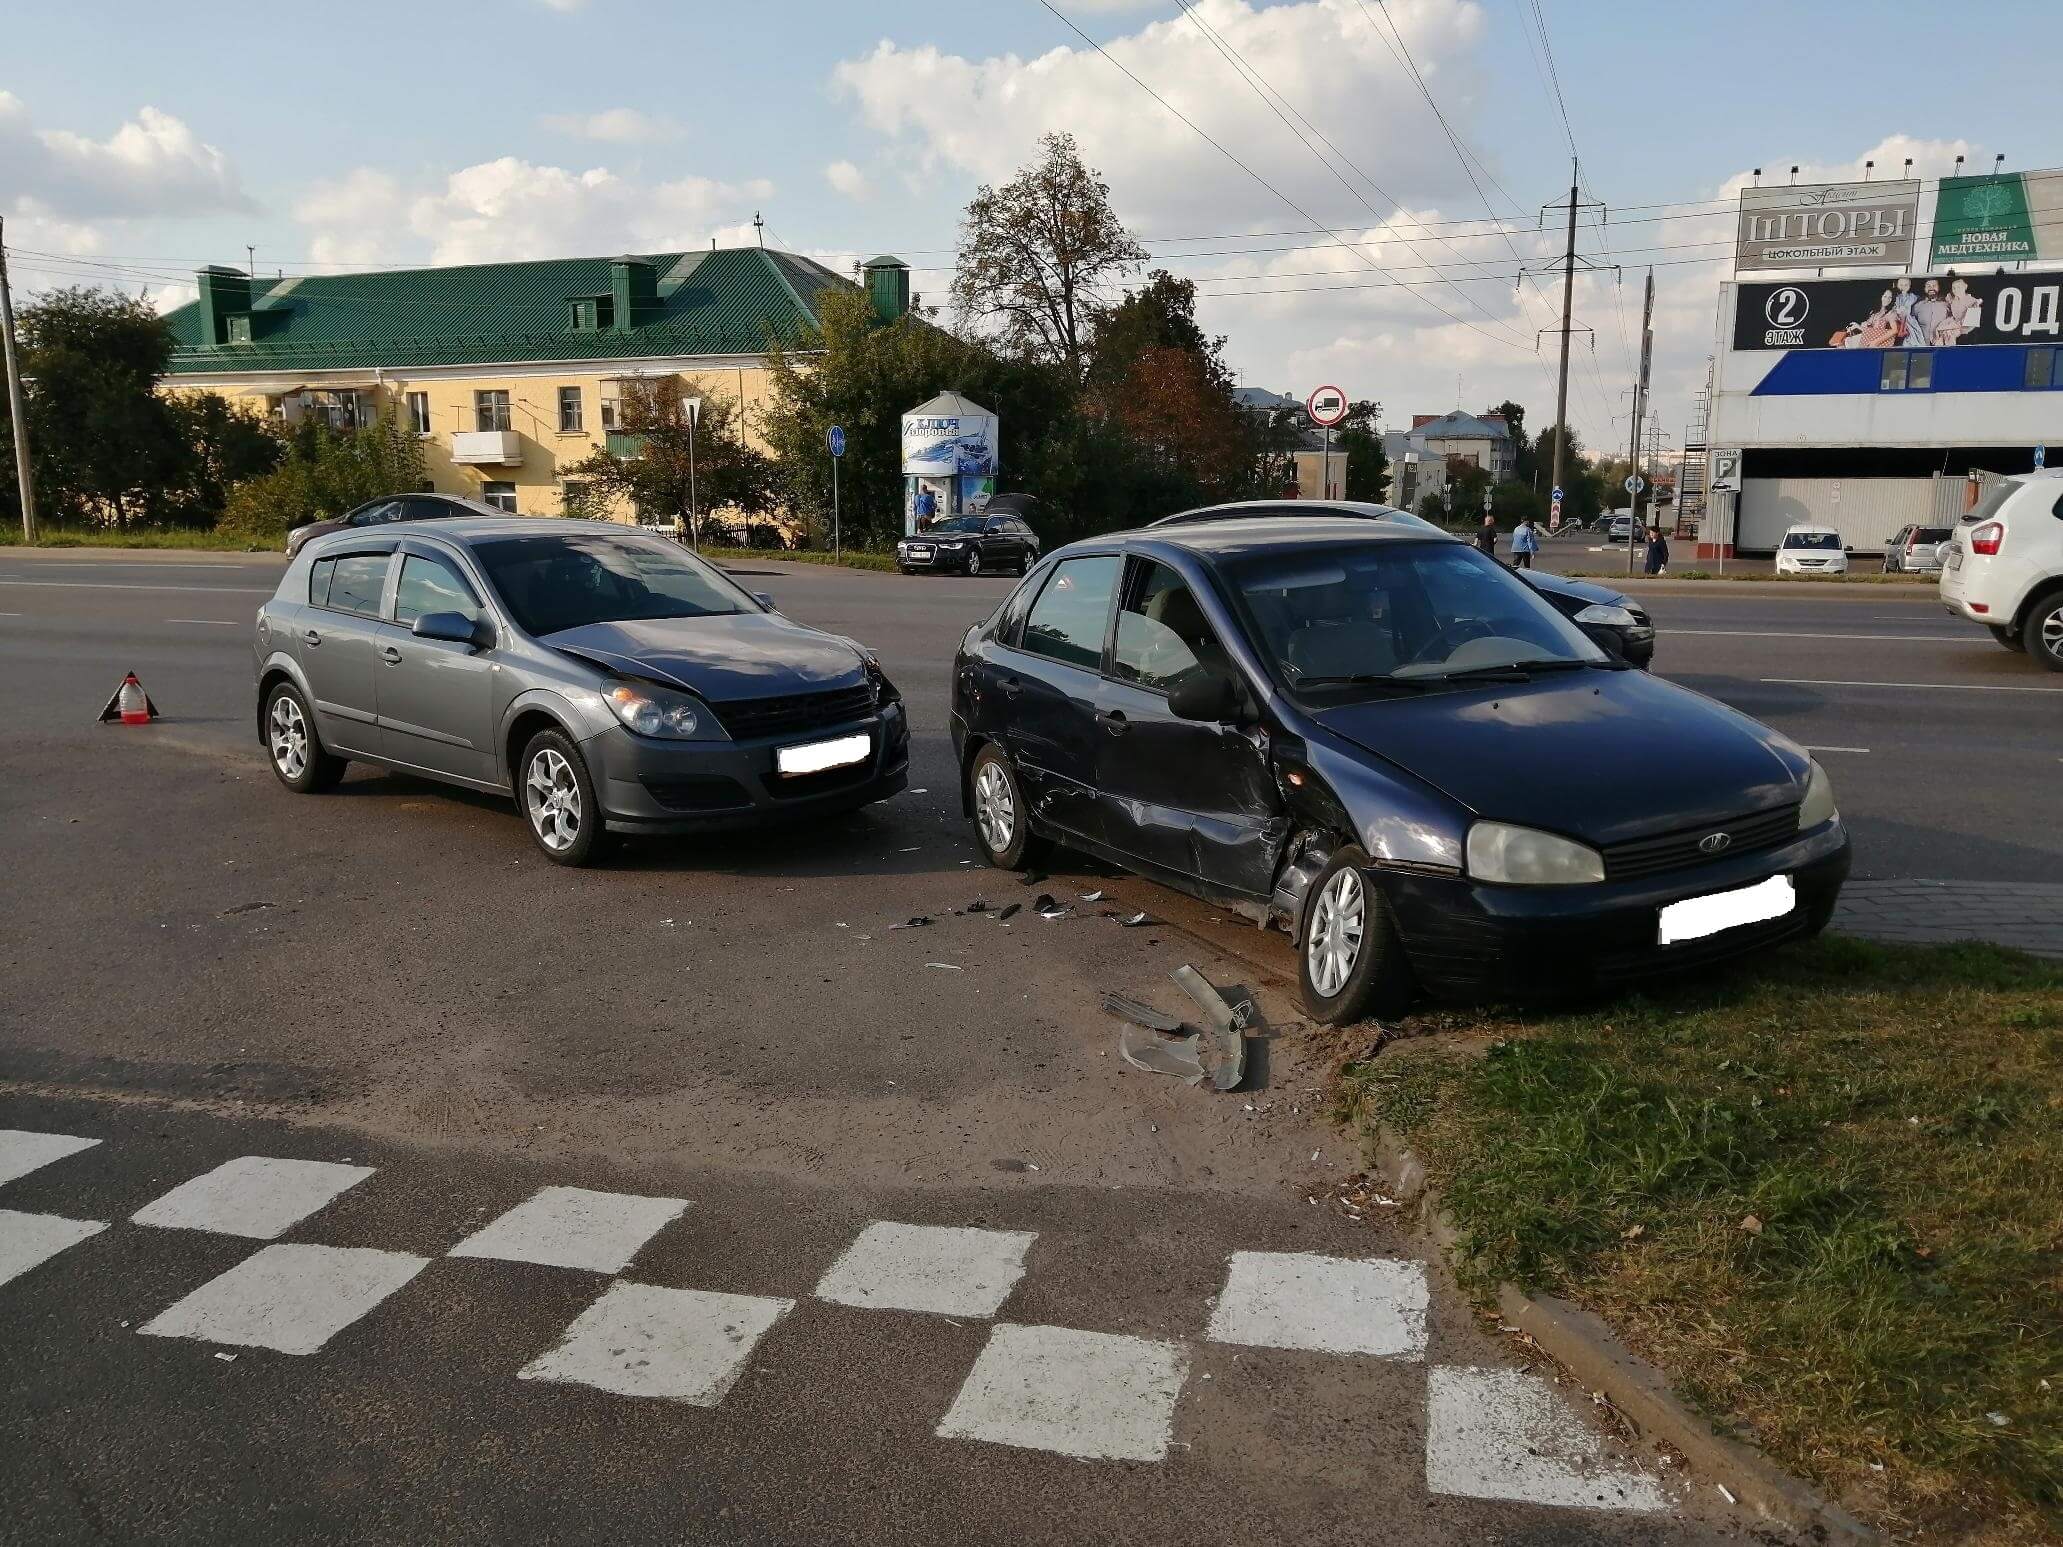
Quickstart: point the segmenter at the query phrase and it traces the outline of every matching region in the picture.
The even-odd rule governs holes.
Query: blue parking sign
[[[833,425],[829,428],[827,437],[830,454],[835,458],[842,457],[845,451],[845,433],[841,425]]]

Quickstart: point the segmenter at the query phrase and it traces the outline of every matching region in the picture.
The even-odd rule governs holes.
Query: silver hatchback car
[[[311,540],[295,557],[255,623],[257,727],[278,779],[298,793],[333,787],[349,760],[373,763],[476,789],[514,795],[542,852],[561,865],[591,861],[605,832],[697,831],[844,811],[888,797],[907,786],[909,739],[904,705],[873,653],[852,640],[798,624],[677,544],[608,523],[509,517],[337,532]]]

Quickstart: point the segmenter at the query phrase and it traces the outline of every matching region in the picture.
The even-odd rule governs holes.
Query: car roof
[[[1794,533],[1833,533],[1838,536],[1838,528],[1822,524],[1812,523],[1790,525],[1786,530],[1786,535]]]
[[[1152,526],[1102,539],[1141,552],[1180,551],[1215,560],[1314,548],[1378,543],[1439,542],[1461,544],[1463,539],[1435,530],[1371,520],[1363,516],[1321,512],[1305,515],[1256,515],[1165,526]]]
[[[523,517],[498,513],[490,515],[465,515],[421,523],[405,521],[359,529],[345,527],[319,535],[308,544],[308,550],[348,547],[359,542],[401,538],[444,540],[466,546],[497,539],[530,536],[567,535],[653,535],[623,523],[567,517]],[[439,496],[457,503],[455,497]]]

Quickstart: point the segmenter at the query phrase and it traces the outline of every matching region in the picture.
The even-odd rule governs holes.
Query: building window
[[[483,502],[495,508],[513,514],[518,512],[516,486],[513,482],[487,482],[483,489]]]
[[[414,433],[427,436],[431,429],[428,396],[426,392],[412,391],[406,394],[406,405],[409,423]]]
[[[508,390],[481,390],[475,392],[476,408],[476,429],[480,431],[508,431],[513,428]]]
[[[570,302],[571,327],[575,331],[606,331],[613,326],[613,296],[602,296],[591,298],[577,298]]]
[[[1910,358],[1908,378],[1906,385],[1909,390],[1931,390],[1931,374],[1932,356],[1931,352],[1913,352]]]
[[[1885,351],[1880,364],[1880,391],[1904,390],[1906,384],[1908,357],[1906,351]]]
[[[612,431],[620,428],[620,401],[616,398],[604,396],[600,401],[600,415],[602,426],[605,431]]]
[[[1879,391],[1931,390],[1932,354],[1927,351],[1886,350],[1881,361]]]
[[[232,344],[249,344],[252,340],[252,321],[249,315],[233,315],[228,318],[228,342]]]
[[[2028,389],[2041,389],[2063,384],[2063,350],[2049,347],[2038,347],[2027,350],[2024,367],[2024,387]]]
[[[583,390],[577,386],[561,386],[558,390],[558,427],[561,433],[575,433],[584,431]]]

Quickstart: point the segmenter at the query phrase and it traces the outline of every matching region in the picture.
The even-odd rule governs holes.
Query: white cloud
[[[7,91],[0,91],[0,183],[35,198],[62,215],[88,217],[160,215],[190,216],[249,211],[255,207],[223,152],[199,139],[182,120],[147,105],[103,140],[68,129],[36,128],[25,102]]]
[[[677,120],[627,107],[617,107],[590,114],[556,114],[541,116],[540,123],[550,131],[596,142],[618,144],[652,143],[682,138],[687,131]]]
[[[638,251],[682,250],[707,244],[712,236],[732,244],[752,239],[748,209],[772,196],[773,186],[762,178],[734,184],[693,176],[655,183],[624,177],[600,167],[577,171],[507,156],[451,172],[439,186],[408,188],[377,169],[360,168],[341,180],[316,186],[295,208],[295,217],[309,230],[312,255],[323,261],[351,264],[426,262],[439,265]]]
[[[869,190],[869,181],[864,172],[850,160],[840,159],[830,163],[823,169],[826,182],[837,192],[847,198],[856,199],[864,198]]]

